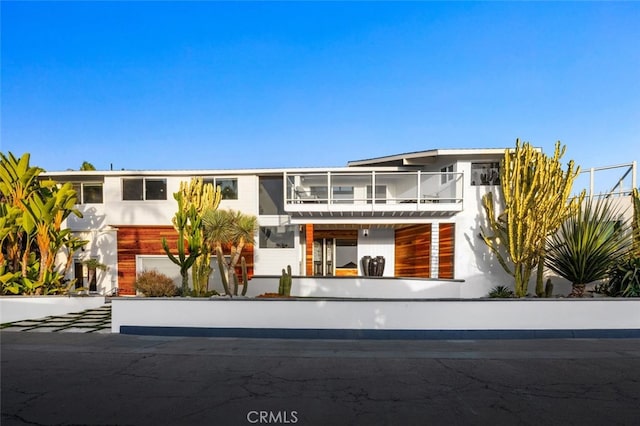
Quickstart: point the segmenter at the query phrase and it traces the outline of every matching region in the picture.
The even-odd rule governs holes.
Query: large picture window
[[[237,178],[204,178],[203,181],[204,184],[212,184],[216,189],[219,185],[221,189],[221,195],[223,200],[238,200],[238,183]]]
[[[480,185],[500,185],[500,162],[487,162],[485,163],[471,163],[471,185],[479,186]]]
[[[265,226],[260,228],[259,239],[259,248],[294,248],[294,226]]]
[[[166,187],[166,179],[150,178],[124,178],[122,181],[122,199],[128,201],[155,200],[167,200]]]
[[[284,207],[284,199],[283,178],[280,176],[270,177],[272,176],[259,176],[259,215],[282,215],[286,214]]]

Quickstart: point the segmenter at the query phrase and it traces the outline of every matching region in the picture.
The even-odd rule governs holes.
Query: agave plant
[[[515,293],[509,287],[501,285],[499,285],[494,287],[489,291],[488,296],[491,298],[511,298],[515,297]]]
[[[572,291],[569,297],[579,297],[583,296],[586,284],[603,279],[607,276],[610,268],[628,252],[631,243],[627,230],[626,222],[620,220],[621,214],[606,201],[595,200],[591,199],[580,206],[576,214],[572,216],[561,225],[558,231],[548,239],[546,266],[559,275],[572,283]]]

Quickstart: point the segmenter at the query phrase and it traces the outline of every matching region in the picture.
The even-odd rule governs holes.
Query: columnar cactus
[[[633,210],[632,225],[632,253],[634,257],[640,258],[640,192],[637,188],[633,188],[632,193]]]
[[[569,162],[565,172],[560,162],[566,147],[560,147],[560,141],[556,143],[553,157],[548,157],[528,143],[521,144],[517,139],[515,151],[506,150],[501,164],[500,179],[503,198],[503,211],[498,217],[495,212],[493,196],[490,192],[484,196],[482,201],[493,235],[489,235],[483,228],[480,235],[505,270],[515,278],[515,290],[518,297],[526,296],[528,288],[528,283],[534,267],[539,267],[536,288],[536,295],[544,296],[543,274],[545,241],[548,235],[555,231],[565,219],[575,212],[584,197],[584,191],[577,197],[569,199],[573,182],[579,173],[579,167],[575,168],[573,160]],[[512,270],[508,264],[514,265]],[[505,257],[502,250],[506,251]]]
[[[193,276],[194,294],[199,295],[206,293],[210,269],[209,265],[210,251],[204,243],[202,216],[208,210],[217,208],[221,199],[220,188],[214,191],[213,186],[209,184],[203,185],[202,178],[192,178],[190,182],[181,182],[179,191],[173,194],[174,198],[178,204],[178,209],[172,220],[174,227],[178,233],[177,250],[177,256],[172,253],[165,238],[161,241],[165,252],[172,262],[179,266],[182,279],[182,285],[181,290],[183,295],[188,294],[188,271],[197,261],[202,262],[193,269]]]
[[[286,270],[282,268],[282,275],[280,279],[279,284],[278,294],[281,296],[290,296],[291,289],[292,283],[292,278],[291,267],[292,266],[288,265]]]

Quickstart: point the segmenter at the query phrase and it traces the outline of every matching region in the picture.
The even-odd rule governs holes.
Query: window
[[[77,194],[78,204],[98,204],[103,203],[103,183],[89,183],[73,182],[72,185]]]
[[[84,204],[98,204],[103,203],[103,187],[102,183],[86,183],[82,185],[83,189],[82,194],[82,199]]]
[[[122,183],[122,199],[135,201],[146,200],[167,200],[166,189],[166,179],[123,178]]]
[[[386,203],[387,194],[386,193],[386,189],[387,189],[386,185],[376,185],[375,190],[375,203]],[[367,204],[371,204],[373,196],[372,193],[372,186],[367,184],[366,190]]]
[[[226,179],[216,179],[216,185],[221,186],[221,191],[222,199],[231,199],[235,200],[238,199],[237,179],[224,178]]]
[[[166,191],[166,179],[145,179],[145,187],[146,191],[145,200],[167,200]]]
[[[284,199],[283,178],[280,176],[271,177],[263,176],[259,176],[259,215],[282,215],[286,214],[284,207]]]
[[[337,204],[340,203],[352,203],[354,198],[354,188],[351,186],[335,186],[332,188],[333,192],[333,202]]]
[[[264,227],[260,227],[259,240],[259,248],[294,248],[294,226],[266,226]]]
[[[236,178],[204,178],[203,181],[204,184],[212,184],[216,189],[219,185],[221,189],[221,195],[223,200],[238,200],[238,183]]]
[[[450,181],[454,179],[453,170],[453,165],[449,165],[449,166],[441,168],[440,171],[442,173],[441,178],[441,184],[445,184]]]
[[[500,162],[488,162],[486,163],[471,163],[471,184],[476,186],[481,185],[500,185]]]

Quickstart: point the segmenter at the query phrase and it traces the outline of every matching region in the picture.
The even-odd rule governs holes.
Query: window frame
[[[498,161],[485,161],[483,162],[471,162],[471,173],[470,186],[500,186],[500,171],[501,163]],[[484,169],[481,167],[486,167],[486,173],[481,173]]]
[[[239,196],[238,185],[238,177],[224,177],[203,177],[203,184],[212,184],[215,190],[217,186],[221,186],[221,194],[222,200],[238,200]],[[233,182],[231,190],[232,192],[231,196],[226,196],[225,189],[230,187],[221,185],[218,181],[229,181]]]
[[[104,183],[99,181],[88,182],[76,181],[70,181],[74,190],[76,191],[77,197],[77,205],[90,204],[104,204]],[[100,201],[87,201],[85,194],[85,186],[100,187]]]
[[[266,225],[268,226],[260,226],[258,232],[259,233],[258,240],[258,249],[291,249],[295,248],[295,225],[290,225],[272,226]],[[284,243],[279,244],[269,238],[275,234],[287,241]],[[268,240],[276,244],[272,246],[267,245]],[[279,232],[279,228],[284,228],[284,232]]]
[[[126,202],[131,201],[167,201],[167,178],[151,177],[135,177],[133,178],[121,178],[121,199]],[[125,186],[127,182],[132,183],[135,181],[140,181],[140,193],[139,197],[133,198],[125,198]],[[149,197],[149,188],[147,185],[147,181],[152,182],[162,182],[163,188],[158,192],[163,193],[164,197],[160,196],[156,197]]]

